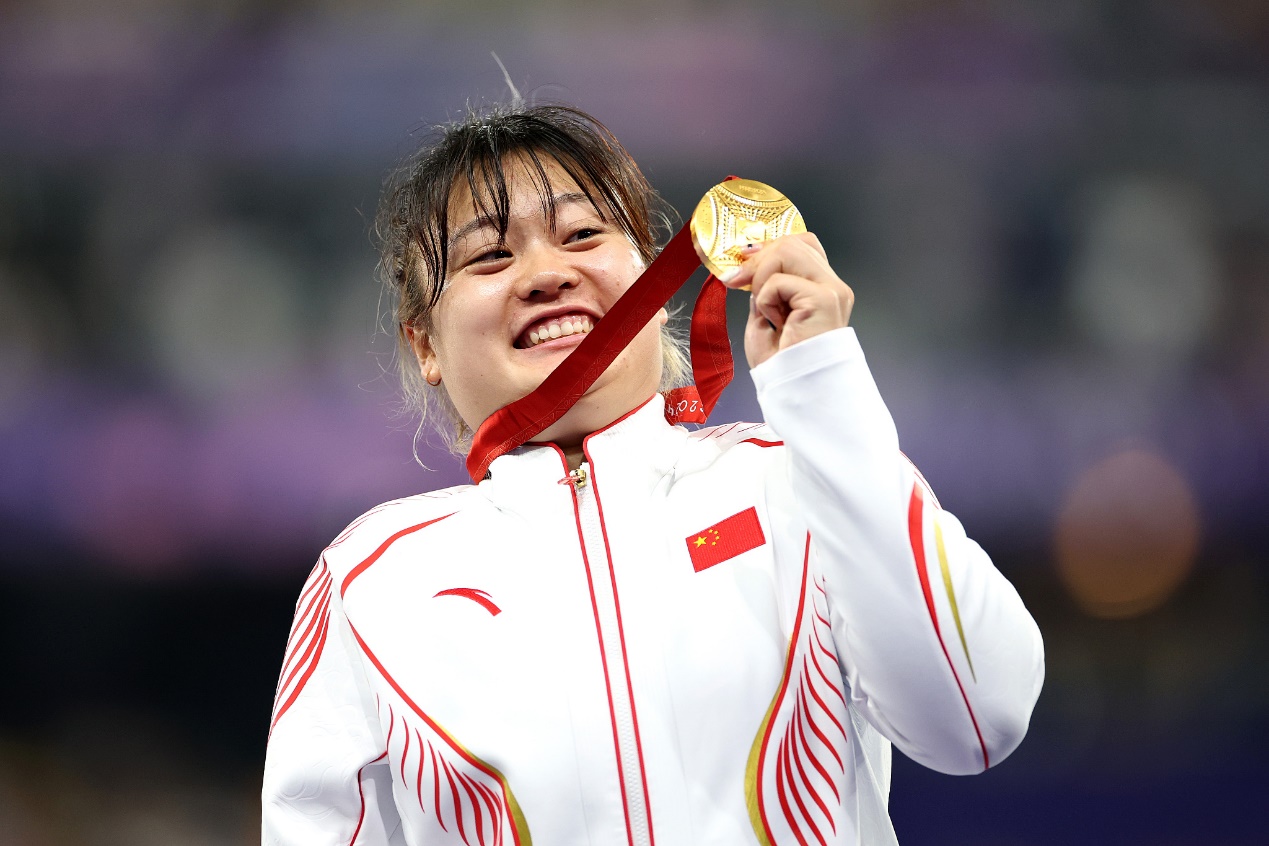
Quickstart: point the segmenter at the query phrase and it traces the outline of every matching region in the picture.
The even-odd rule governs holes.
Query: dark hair
[[[538,190],[550,227],[555,227],[555,213],[544,157],[554,162],[575,182],[603,220],[617,222],[646,264],[654,259],[670,229],[673,212],[655,192],[629,154],[605,126],[586,112],[564,105],[512,105],[471,113],[463,120],[439,128],[428,142],[386,181],[374,229],[380,246],[380,273],[392,299],[403,385],[410,405],[428,414],[431,391],[419,375],[405,331],[406,327],[430,328],[429,318],[444,289],[447,272],[450,202],[457,185],[465,183],[479,215],[491,219],[504,239],[509,226],[510,198],[505,167],[509,160],[522,162]],[[687,371],[687,361],[674,337],[667,331],[664,338],[665,386],[681,382]],[[442,387],[434,391],[454,431],[447,433],[452,447],[462,448],[469,432]]]

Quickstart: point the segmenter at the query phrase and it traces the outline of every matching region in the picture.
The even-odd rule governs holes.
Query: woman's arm
[[[855,295],[832,269],[814,234],[785,237],[747,250],[748,260],[724,283],[731,287],[753,286],[745,346],[766,419],[783,438],[790,454],[787,483],[807,522],[831,604],[834,638],[855,705],[908,756],[941,772],[977,773],[1007,756],[1022,739],[1043,679],[1043,648],[1038,630],[1016,593],[952,515],[942,510],[915,468],[901,455],[893,421],[877,390],[849,322]]]
[[[951,514],[942,510],[915,468],[900,453],[893,423],[877,391],[851,328],[823,334],[786,350],[752,372],[766,419],[784,440],[789,452],[788,483],[806,520],[830,601],[834,638],[855,705],[908,756],[933,769],[951,773],[975,773],[1003,759],[1021,742],[1043,679],[1043,648],[1038,630],[1015,591]]]
[[[351,636],[325,563],[319,560],[298,601],[275,700],[267,751],[262,796],[262,843],[266,846],[380,846],[401,842],[400,822],[393,804],[386,748],[363,671],[349,648]]]

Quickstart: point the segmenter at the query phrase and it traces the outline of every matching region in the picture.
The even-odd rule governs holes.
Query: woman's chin
[[[637,348],[635,344],[628,347],[600,374],[571,408],[557,421],[534,437],[532,441],[578,442],[587,435],[610,424],[653,396],[660,381],[659,336],[656,347],[650,351]],[[520,359],[533,373],[522,396],[532,393],[575,349],[586,335],[575,335],[551,340],[521,351],[525,355]],[[645,355],[657,366],[645,368],[637,365]]]

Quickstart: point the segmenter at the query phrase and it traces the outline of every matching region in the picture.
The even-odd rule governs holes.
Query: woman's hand
[[[811,232],[780,237],[771,241],[752,245],[743,249],[744,261],[732,275],[721,281],[729,288],[752,287],[749,313],[745,333],[745,350],[750,368],[756,367],[779,351],[819,334],[848,325],[854,299],[853,291],[831,268],[819,240]]]

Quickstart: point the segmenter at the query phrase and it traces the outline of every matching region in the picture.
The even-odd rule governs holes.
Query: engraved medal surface
[[[768,185],[753,180],[733,179],[716,185],[707,192],[694,211],[690,221],[690,229],[706,268],[717,277],[741,264],[740,250],[747,244],[771,240],[785,235],[806,232],[806,226],[797,208],[780,192]]]

